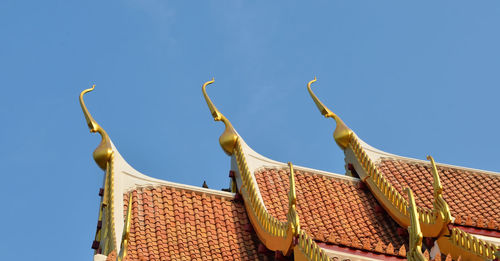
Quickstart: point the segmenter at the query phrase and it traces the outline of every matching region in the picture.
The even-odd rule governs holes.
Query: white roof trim
[[[349,259],[352,261],[365,261],[380,260],[384,260],[383,256],[379,259],[372,258],[358,255],[348,253],[334,250],[329,249],[325,248],[321,248],[324,250],[328,257],[338,257],[342,260],[345,259]]]
[[[288,165],[289,164],[270,159],[256,152],[246,144],[244,140],[240,137],[243,149],[246,156],[248,166],[252,174],[261,169],[266,168],[284,168],[288,169]],[[360,179],[341,174],[334,173],[296,165],[294,163],[294,169],[315,174],[329,177],[334,178],[343,179],[349,181],[360,181]]]

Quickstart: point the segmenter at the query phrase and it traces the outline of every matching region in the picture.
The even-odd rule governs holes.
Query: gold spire
[[[422,248],[422,241],[423,235],[420,228],[418,213],[416,207],[415,200],[412,191],[408,187],[403,190],[408,193],[408,197],[409,201],[408,211],[410,214],[410,226],[408,227],[409,237],[409,250],[407,253],[407,257],[409,261],[422,261],[426,260],[422,253],[421,246]]]
[[[206,91],[206,86],[214,82],[214,78],[210,81],[208,81],[203,84],[202,89],[203,94],[212,115],[215,121],[222,121],[225,125],[225,129],[222,135],[220,136],[219,141],[222,148],[226,154],[231,155],[233,154],[233,150],[235,146],[238,136],[232,125],[228,119],[221,113],[217,109],[209,97]]]
[[[449,223],[451,220],[451,215],[448,204],[447,203],[444,199],[442,195],[443,188],[441,184],[439,174],[434,160],[432,156],[427,156],[427,159],[430,160],[431,164],[431,171],[433,175],[434,200],[433,205],[435,210],[441,213],[443,219],[445,224]]]
[[[100,168],[104,170],[106,169],[106,165],[112,153],[112,149],[110,140],[108,135],[105,130],[101,128],[99,124],[95,121],[87,109],[83,99],[83,95],[95,89],[95,84],[90,88],[82,91],[79,97],[80,104],[89,128],[92,133],[98,132],[101,136],[101,141],[97,148],[94,150],[93,155],[94,159]]]
[[[311,97],[315,103],[321,114],[327,118],[333,118],[336,122],[337,125],[333,135],[336,142],[342,149],[346,148],[349,142],[350,138],[353,133],[353,131],[348,127],[345,124],[339,117],[325,106],[317,97],[313,92],[311,88],[312,83],[316,82],[316,77],[307,84],[308,91]]]

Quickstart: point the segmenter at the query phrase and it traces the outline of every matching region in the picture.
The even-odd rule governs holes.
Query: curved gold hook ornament
[[[338,116],[326,107],[317,97],[314,93],[311,88],[311,84],[317,81],[316,77],[307,84],[308,91],[311,97],[315,103],[321,114],[326,118],[333,118],[336,122],[336,127],[333,135],[335,140],[339,147],[340,147],[344,150],[349,143],[351,136],[353,132]]]
[[[225,125],[225,129],[219,139],[220,144],[225,153],[231,156],[233,154],[233,150],[236,144],[238,137],[232,125],[228,119],[221,113],[220,113],[211,100],[206,91],[206,87],[214,82],[214,77],[213,79],[204,83],[202,87],[202,91],[207,104],[213,117],[215,121],[222,121]]]
[[[433,180],[434,196],[436,198],[442,194],[442,190],[443,190],[440,180],[436,165],[435,166],[435,162],[432,156],[429,155],[425,158],[431,162],[431,171],[433,176]]]
[[[296,198],[295,179],[295,175],[293,167],[293,164],[290,162],[288,162],[288,164],[290,172],[289,183],[290,183],[289,198],[289,208],[296,205]]]
[[[407,252],[407,256],[408,260],[414,261],[415,260],[422,261],[426,260],[421,251],[423,235],[421,231],[418,214],[414,197],[412,191],[407,187],[403,189],[408,195],[409,206],[408,207],[408,211],[410,214],[410,226],[408,227],[409,237],[409,251]]]
[[[441,213],[443,220],[446,225],[450,222],[452,218],[451,213],[449,207],[447,203],[444,199],[442,195],[443,189],[435,162],[432,156],[427,156],[427,159],[430,160],[431,164],[431,170],[433,177],[434,200],[433,205],[435,210]]]
[[[110,158],[112,153],[112,149],[111,142],[108,135],[105,130],[101,128],[99,124],[95,121],[89,112],[84,102],[83,97],[86,93],[93,91],[96,85],[93,85],[92,87],[81,92],[79,98],[80,104],[88,126],[92,133],[98,132],[101,136],[101,141],[97,148],[94,150],[93,155],[94,159],[99,167],[104,170],[106,169],[106,165]]]

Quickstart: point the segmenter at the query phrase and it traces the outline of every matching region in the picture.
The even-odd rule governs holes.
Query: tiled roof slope
[[[338,178],[329,177],[296,170],[295,175],[297,202],[297,209],[299,216],[301,228],[317,241],[378,253],[406,257],[405,249],[408,249],[407,235],[405,233],[406,229],[401,229],[382,209],[367,188],[363,188],[359,181],[349,181]],[[264,202],[269,213],[282,221],[286,221],[286,214],[288,210],[289,170],[281,169],[264,169],[254,173]]]
[[[500,218],[500,176],[485,173],[478,171],[466,170],[458,168],[437,166],[443,188],[443,196],[450,208],[450,212],[455,219],[455,224],[489,229],[500,230],[500,225],[498,222]],[[402,191],[404,187],[410,187],[416,195],[416,201],[417,205],[422,206],[432,209],[433,195],[433,179],[430,168],[430,164],[383,158],[379,164],[379,168],[384,175],[394,186],[399,192],[405,195]]]
[[[130,241],[128,247],[127,260],[147,260],[151,261],[160,260],[263,260],[258,253],[258,242],[253,234],[243,203],[231,197],[225,197],[218,195],[213,195],[165,186],[160,187],[140,188],[132,191],[132,209],[130,233]],[[124,196],[124,210],[128,207],[128,196]]]

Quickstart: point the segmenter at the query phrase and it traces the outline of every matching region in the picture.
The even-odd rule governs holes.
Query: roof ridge
[[[485,170],[466,167],[455,165],[448,164],[444,163],[440,163],[436,162],[436,166],[443,167],[452,168],[460,170],[472,172],[476,174],[480,174],[478,173],[495,176],[499,176],[500,178],[500,172],[497,172]],[[412,158],[395,155],[395,157],[393,156],[383,156],[379,158],[377,164],[384,160],[389,160],[402,161],[408,163],[412,163],[420,165],[426,165],[426,166],[430,164],[428,161]]]
[[[294,165],[294,169],[302,172],[315,175],[322,176],[329,178],[334,179],[345,181],[356,182],[356,183],[362,181],[358,178],[352,177],[342,174],[313,169],[296,165]],[[279,170],[286,170],[287,168],[279,166],[265,166],[265,165],[256,169],[255,172],[266,170],[274,169]]]
[[[221,191],[213,189],[200,187],[168,181],[162,181],[161,183],[151,184],[139,184],[124,191],[125,194],[138,189],[151,188],[166,187],[183,190],[189,191],[197,193],[202,194],[214,195],[223,197],[234,198],[236,193],[229,192],[225,191]],[[134,175],[127,172],[123,172],[124,174],[129,175]]]
[[[399,155],[387,152],[374,147],[370,145],[359,137],[357,137],[364,149],[371,154],[376,158],[375,162],[378,163],[380,159],[387,158],[391,158],[404,161],[411,162],[416,162],[420,163],[429,164],[429,162],[425,160],[404,156]],[[500,176],[500,172],[495,172],[495,171],[479,169],[467,167],[462,166],[436,162],[436,165],[441,166],[453,168],[460,169],[467,171],[476,172],[480,172],[489,175]]]

